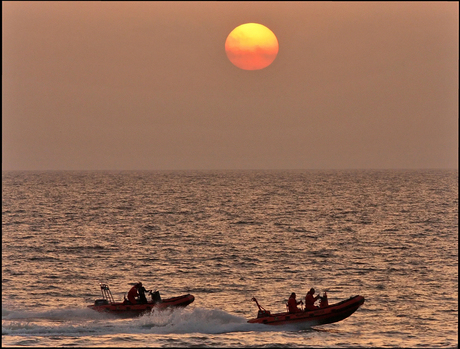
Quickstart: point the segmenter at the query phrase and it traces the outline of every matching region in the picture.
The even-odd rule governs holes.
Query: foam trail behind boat
[[[56,309],[42,312],[14,311],[4,311],[2,319],[2,334],[25,336],[29,335],[40,336],[56,336],[72,334],[77,337],[100,335],[125,334],[184,334],[193,333],[214,334],[235,332],[256,331],[267,332],[279,330],[270,326],[247,323],[247,319],[241,316],[234,315],[218,309],[208,309],[202,308],[188,309],[180,308],[150,313],[136,318],[120,319],[109,314],[103,314],[87,309]]]

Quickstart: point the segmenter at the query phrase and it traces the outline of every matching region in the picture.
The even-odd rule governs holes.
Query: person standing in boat
[[[302,301],[296,301],[296,294],[293,292],[289,298],[288,301],[287,305],[288,307],[289,313],[294,313],[299,312],[302,310],[298,308],[297,305],[302,303]]]
[[[146,304],[147,302],[146,295],[145,297],[145,292],[148,292],[143,286],[141,282],[140,283],[139,281],[137,290],[139,295],[139,303],[142,304]]]
[[[315,290],[314,288],[311,288],[306,295],[305,300],[305,311],[318,309],[319,307],[313,304],[320,298],[320,295],[314,296]]]

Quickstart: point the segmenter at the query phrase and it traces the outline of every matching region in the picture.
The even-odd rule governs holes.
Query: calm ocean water
[[[155,347],[396,347],[447,348],[458,347],[458,171],[258,171],[160,172],[2,172],[2,346]],[[262,306],[271,311],[283,311],[291,291],[303,297],[310,287],[328,292],[330,304],[358,294],[367,300],[351,317],[337,323],[299,330],[246,323],[258,312],[251,298],[255,295]],[[158,289],[165,298],[190,293],[197,298],[186,309],[150,314],[134,319],[117,319],[86,308],[100,295],[99,282],[108,282],[116,300],[120,300],[135,281],[142,281],[148,289]]]

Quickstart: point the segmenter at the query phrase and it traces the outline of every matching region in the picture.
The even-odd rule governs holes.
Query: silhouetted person
[[[288,301],[288,307],[289,313],[294,313],[302,311],[297,307],[297,305],[303,303],[300,301],[296,301],[296,294],[293,292],[289,298]]]
[[[306,295],[305,300],[305,311],[309,310],[313,310],[318,309],[318,306],[315,306],[314,304],[319,297],[320,299],[320,295],[314,296],[315,290],[314,288],[311,288]]]
[[[146,304],[147,302],[146,295],[145,297],[145,292],[147,292],[147,291],[143,286],[141,282],[140,283],[139,281],[137,290],[139,295],[139,304]]]
[[[127,297],[129,302],[134,305],[134,304],[138,304],[137,303],[136,297],[139,296],[138,289],[138,285],[140,284],[135,284],[129,291]]]
[[[324,292],[322,297],[320,297],[320,306],[319,304],[320,308],[322,308],[328,306],[328,301],[327,294],[328,293]]]

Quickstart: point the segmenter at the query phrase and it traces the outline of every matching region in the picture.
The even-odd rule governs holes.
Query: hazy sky
[[[381,169],[458,168],[459,2],[222,2],[2,2],[2,85],[2,170],[165,170],[188,169]],[[227,58],[224,47],[227,36],[235,27],[248,22],[260,23],[271,29],[279,40],[279,54],[270,66],[262,70],[248,71],[237,68]]]

